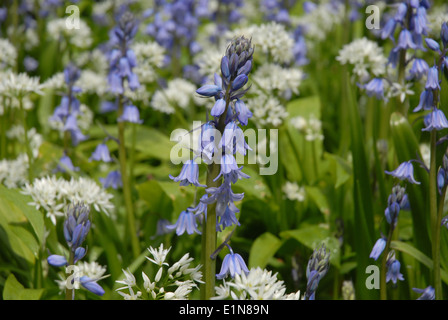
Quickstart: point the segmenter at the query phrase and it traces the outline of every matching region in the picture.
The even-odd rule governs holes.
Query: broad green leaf
[[[279,239],[271,233],[267,232],[261,235],[254,241],[252,246],[250,250],[249,263],[249,268],[256,267],[264,268],[268,263],[270,258],[272,258],[280,247],[282,245],[283,241]]]
[[[5,284],[3,292],[3,300],[39,300],[44,292],[44,289],[30,289],[24,288],[24,286],[15,278],[14,274],[11,273],[8,277]]]
[[[150,180],[136,186],[140,199],[144,200],[152,213],[156,213],[169,219],[169,215],[173,210],[173,199],[168,196],[167,194],[156,180]],[[177,186],[175,182],[172,183]]]
[[[270,197],[271,193],[269,189],[264,182],[263,178],[259,174],[258,172],[247,166],[243,168],[243,172],[249,175],[251,177],[248,179],[242,179],[237,182],[232,188],[236,193],[240,188],[243,193],[248,196],[252,196],[262,200]]]
[[[394,249],[398,250],[411,256],[421,263],[426,266],[430,269],[433,269],[433,260],[431,259],[423,253],[411,245],[407,243],[395,240],[391,242],[391,248]],[[448,284],[448,273],[443,269],[441,269],[440,274],[441,272],[441,277],[444,282]]]
[[[0,185],[0,227],[2,230],[0,237],[5,249],[9,249],[15,254],[29,262],[32,263],[35,257],[38,257],[40,247],[39,243],[42,243],[44,236],[44,224],[43,215],[33,207],[27,204],[31,199],[27,196],[20,194],[18,190],[8,189]],[[27,225],[30,224],[35,236],[30,232]]]
[[[328,215],[329,213],[329,206],[326,197],[319,188],[315,187],[305,186],[306,193],[313,201],[319,209],[323,214]]]

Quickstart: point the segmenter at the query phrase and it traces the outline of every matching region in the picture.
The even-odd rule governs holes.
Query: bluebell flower
[[[441,225],[446,227],[448,230],[448,216],[445,216],[445,217],[441,219]]]
[[[59,255],[51,255],[47,258],[47,262],[51,265],[56,267],[60,267],[68,265],[68,263],[66,257]]]
[[[24,59],[24,66],[27,72],[31,72],[36,70],[38,67],[39,66],[39,62],[37,60],[30,56],[26,56]]]
[[[447,47],[448,43],[448,26],[447,22],[443,22],[441,28],[441,30],[440,37],[445,48]]]
[[[387,38],[394,39],[394,34],[397,24],[396,20],[394,19],[389,19],[386,23],[382,29],[381,33],[381,37],[383,40]]]
[[[241,125],[246,126],[248,123],[248,119],[252,117],[253,115],[253,113],[248,109],[246,105],[242,100],[238,99],[237,99],[235,103],[235,111],[237,115],[238,121],[239,121]]]
[[[403,281],[404,281],[404,276],[400,273],[400,269],[401,265],[399,261],[394,258],[390,260],[387,263],[388,268],[386,276],[386,283],[390,281],[391,281],[395,284],[396,284],[398,280]]]
[[[113,189],[117,189],[120,187],[122,187],[122,182],[121,175],[120,171],[116,170],[112,170],[114,171],[109,172],[106,178],[99,178],[99,180],[102,184],[104,188],[107,188],[112,187]]]
[[[426,8],[422,6],[419,6],[416,11],[416,14],[413,15],[411,19],[411,27],[414,33],[421,34],[427,34],[428,30],[429,29],[427,25],[428,23],[426,15]]]
[[[401,163],[398,168],[391,172],[389,171],[385,171],[386,173],[391,175],[401,180],[407,180],[411,183],[416,184],[420,184],[420,182],[417,182],[414,178],[414,171],[413,166],[411,161],[407,161],[402,163]]]
[[[94,160],[96,161],[111,162],[112,160],[110,156],[109,150],[106,144],[102,143],[96,147],[96,148],[89,159],[90,161]]]
[[[424,289],[414,288],[413,289],[416,293],[420,293],[422,295],[416,300],[435,300],[435,289],[431,286],[429,286]]]
[[[429,49],[433,50],[434,51],[440,52],[440,47],[439,43],[434,40],[430,38],[425,38],[425,41]]]
[[[406,3],[402,2],[398,5],[396,13],[394,17],[394,20],[398,22],[403,22],[403,21],[406,16],[408,8]]]
[[[124,92],[123,84],[124,80],[128,81],[129,88],[133,91],[139,88],[140,84],[138,80],[138,77],[133,71],[137,64],[135,54],[129,47],[138,29],[138,23],[132,14],[128,12],[125,12],[120,15],[117,25],[110,33],[110,44],[113,48],[109,54],[109,64],[110,68],[108,76],[108,81],[111,92],[117,94],[123,94]]]
[[[233,202],[230,202],[228,206],[226,208],[223,214],[217,217],[218,221],[216,225],[216,230],[220,232],[221,231],[222,231],[227,227],[234,225],[238,225],[239,227],[240,223],[236,217],[236,213],[240,210],[235,206]]]
[[[326,275],[329,269],[330,265],[330,252],[326,248],[324,244],[318,249],[315,249],[308,262],[306,270],[307,284],[305,295],[305,300],[314,300],[316,291],[319,283],[322,278]]]
[[[414,108],[413,112],[417,112],[423,109],[424,110],[430,110],[433,108],[434,102],[433,95],[433,91],[431,90],[423,90],[420,96],[419,105],[415,108]]]
[[[126,106],[125,107],[123,113],[121,117],[119,117],[118,121],[125,121],[127,122],[140,124],[144,121],[140,119],[140,115],[139,111],[137,107],[133,105],[128,105]]]
[[[434,66],[429,69],[426,83],[425,88],[425,89],[430,90],[440,90],[439,80],[438,73],[439,72],[437,66]]]
[[[378,99],[380,99],[384,98],[384,80],[381,78],[373,78],[373,79],[363,86],[362,87],[366,90],[366,94],[370,97],[374,96]]]
[[[64,223],[64,227],[63,231],[65,239],[71,250],[75,253],[77,249],[81,246],[85,239],[90,229],[91,224],[89,218],[89,214],[90,210],[89,207],[82,204],[71,205],[68,209],[67,217]],[[78,250],[78,255],[80,252]]]
[[[232,89],[236,91],[243,87],[247,82],[248,80],[248,78],[246,74],[243,73],[238,75],[237,76],[233,82],[232,83]]]
[[[176,182],[180,182],[181,187],[182,186],[186,186],[190,184],[192,184],[199,187],[206,187],[206,185],[204,185],[200,184],[198,180],[199,178],[199,167],[198,163],[194,160],[187,160],[183,166],[179,175],[180,176],[174,177],[170,174],[169,177]]]
[[[417,46],[414,41],[411,32],[407,29],[403,29],[400,33],[398,40],[397,46],[392,50],[395,51],[411,49],[415,49],[418,47]]]
[[[216,276],[217,279],[224,279],[230,274],[231,277],[234,278],[236,274],[240,275],[244,272],[246,275],[249,271],[246,264],[240,254],[234,253],[232,249],[228,246],[230,251],[230,253],[225,256],[222,263],[220,272]]]
[[[237,201],[241,201],[244,197],[244,193],[234,193],[231,188],[231,181],[228,179],[224,179],[223,183],[218,187],[210,187],[205,190],[209,196],[205,199],[201,199],[201,203],[202,202],[206,204],[211,204],[216,202],[216,212],[218,216],[222,216],[227,208],[229,204]]]
[[[426,127],[421,130],[423,131],[442,130],[446,128],[448,128],[448,122],[442,110],[435,108],[433,108],[432,112],[425,116],[424,121],[424,123]]]
[[[224,112],[226,107],[226,101],[223,99],[217,99],[212,109],[210,114],[215,117],[217,117],[221,116]]]
[[[385,239],[382,237],[376,241],[376,242],[371,252],[369,257],[375,259],[373,260],[377,260],[384,250],[386,245],[386,239]]]
[[[396,224],[400,210],[400,207],[398,203],[394,202],[393,201],[385,210],[385,215],[387,222],[393,226],[393,228]]]
[[[216,85],[205,85],[195,91],[198,93],[198,94],[207,97],[212,97],[218,94],[222,89],[222,88]]]
[[[201,234],[201,233],[198,229],[197,221],[196,220],[196,216],[193,211],[192,208],[187,208],[187,210],[182,211],[178,218],[178,219],[175,224],[166,226],[167,229],[176,230],[176,234],[179,236],[182,235],[185,231],[190,235],[194,233]]]
[[[105,292],[103,288],[96,282],[97,280],[92,279],[87,276],[81,276],[79,280],[82,286],[89,291],[95,294],[100,296],[104,295]]]
[[[419,80],[420,79],[428,73],[429,69],[429,67],[426,61],[422,59],[416,58],[413,62],[411,69],[409,71],[410,75],[410,79],[415,79]]]
[[[218,175],[214,180],[215,181],[219,179],[222,175],[226,174],[230,174],[231,172],[239,169],[235,159],[233,155],[231,154],[227,154],[227,153],[222,156],[220,163],[221,164],[220,168],[220,172]]]
[[[59,162],[56,169],[55,168],[55,172],[66,172],[67,170],[75,172],[80,170],[79,167],[75,167],[72,162],[72,160],[68,156],[64,154],[59,160]]]

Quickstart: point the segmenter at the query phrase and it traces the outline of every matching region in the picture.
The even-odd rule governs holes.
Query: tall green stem
[[[204,283],[201,287],[201,299],[207,300],[214,296],[216,269],[216,261],[210,257],[216,249],[216,241],[217,237],[216,232],[216,203],[208,205],[206,221],[203,225],[202,238],[202,245],[201,260],[203,267]],[[207,187],[219,187],[222,179],[214,180],[220,172],[220,164],[214,162],[207,167]],[[226,105],[224,113],[220,117],[218,124],[217,129],[221,134],[224,132],[226,115],[230,105],[230,90],[232,83],[231,81],[227,87],[225,96],[226,98]]]
[[[442,290],[440,272],[440,223],[437,201],[437,178],[436,155],[437,130],[432,130],[430,136],[430,151],[429,186],[429,200],[431,224],[432,236],[432,247],[433,269],[433,277],[436,299],[441,299],[441,294]]]
[[[72,283],[69,290],[69,286],[67,286],[68,283],[66,283],[66,290],[65,300],[73,300],[74,298],[74,290],[73,285]],[[68,263],[68,267],[73,267],[74,265],[74,251],[70,250],[70,254]],[[66,272],[66,281],[68,281],[69,277],[73,274],[74,270],[70,269],[71,271]]]
[[[123,188],[123,192],[125,203],[127,219],[129,234],[131,241],[132,251],[134,258],[138,257],[140,251],[139,247],[139,243],[136,230],[135,220],[130,181],[128,177],[128,172],[126,155],[125,140],[125,121],[119,121],[118,124],[119,154],[119,158],[122,181]],[[120,95],[118,105],[118,117],[122,116],[124,108],[122,98]]]
[[[387,300],[387,286],[386,282],[387,266],[387,259],[389,252],[390,244],[391,244],[394,227],[394,226],[390,225],[390,226],[386,242],[386,246],[384,250],[381,263],[380,280],[380,299],[383,300]]]
[[[26,152],[28,159],[28,179],[31,184],[34,178],[33,173],[33,156],[28,136],[28,128],[26,118],[26,112],[23,106],[22,96],[18,98],[19,104],[19,108],[21,113],[24,132],[24,140]]]

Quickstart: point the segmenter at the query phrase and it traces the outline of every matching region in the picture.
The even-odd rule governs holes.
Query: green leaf
[[[249,268],[256,267],[264,268],[267,264],[270,258],[272,258],[277,251],[280,247],[282,245],[283,241],[279,239],[271,233],[267,232],[259,236],[254,242],[250,250],[249,263]]]
[[[263,178],[254,170],[246,166],[243,168],[243,172],[249,175],[251,179],[242,179],[237,182],[232,188],[234,188],[234,192],[239,192],[238,189],[245,193],[245,196],[252,196],[257,198],[261,200],[271,197],[271,193],[270,190],[264,182]]]
[[[33,207],[27,204],[30,200],[30,197],[23,195],[17,190],[10,189],[0,186],[0,241],[2,242],[4,249],[8,249],[15,255],[22,258],[33,264],[35,257],[38,257],[39,253],[40,245],[43,241],[44,237],[44,222],[42,213],[38,211]]]
[[[431,259],[423,253],[411,245],[407,243],[399,241],[395,240],[397,241],[391,241],[391,248],[394,249],[398,250],[411,256],[421,263],[426,266],[430,269],[432,270],[433,268],[433,260]],[[440,270],[441,274],[441,277],[444,282],[448,284],[448,273],[443,269]]]
[[[169,197],[167,193],[163,190],[159,183],[155,180],[150,180],[136,186],[140,199],[144,200],[152,213],[160,214],[160,215],[168,219],[170,214],[173,210],[173,199]],[[173,184],[177,186],[177,184],[173,182]]]
[[[5,284],[3,292],[3,300],[39,300],[44,292],[44,289],[29,289],[25,288],[20,282],[19,283],[12,272],[8,277]]]
[[[318,187],[315,187],[305,186],[306,193],[313,201],[319,209],[323,214],[328,215],[329,213],[329,207],[328,202],[326,197]]]

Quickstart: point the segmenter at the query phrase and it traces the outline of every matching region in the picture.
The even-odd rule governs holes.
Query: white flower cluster
[[[135,71],[137,75],[139,80],[142,84],[154,82],[157,78],[157,74],[156,69],[162,67],[164,61],[165,49],[161,46],[155,42],[139,42],[131,45],[131,49],[132,48],[136,56],[138,68],[137,67]]]
[[[445,5],[438,6],[434,6],[427,14],[427,18],[429,30],[429,36],[432,37],[436,37],[436,39],[441,36],[440,35],[441,27],[442,23],[447,22],[448,20],[448,5],[444,4]]]
[[[68,181],[61,177],[57,178],[54,175],[36,179],[31,183],[26,183],[21,192],[32,197],[33,201],[27,204],[35,206],[38,211],[41,208],[46,211],[53,224],[56,224],[57,217],[64,216],[64,208],[69,204],[73,204],[81,202],[94,207],[95,210],[99,212],[101,211],[108,215],[110,211],[114,209],[114,204],[110,201],[113,195],[108,193],[94,181],[89,178],[82,177],[76,178],[73,177]]]
[[[73,282],[72,285],[74,289],[81,289],[80,277],[86,276],[93,280],[97,281],[108,276],[104,276],[106,271],[106,267],[101,265],[94,261],[89,263],[84,261],[82,262],[78,262],[75,267],[73,271],[74,272],[72,278]],[[59,274],[61,280],[55,280],[61,292],[65,292],[66,288],[67,281],[65,273],[63,274]]]
[[[301,69],[292,67],[290,68],[284,68],[277,64],[268,63],[262,65],[251,75],[251,79],[254,84],[251,90],[256,94],[260,94],[267,91],[270,94],[276,91],[281,96],[288,99],[291,93],[298,94],[299,92],[299,87],[304,77],[304,73]]]
[[[293,201],[297,201],[301,202],[305,200],[305,188],[301,185],[300,188],[296,182],[292,182],[286,181],[285,185],[283,185],[282,190],[285,194],[288,199]]]
[[[371,75],[380,76],[385,73],[386,69],[387,59],[384,55],[382,46],[381,47],[375,42],[364,37],[362,38],[356,39],[350,43],[345,45],[339,52],[339,54],[336,58],[342,65],[349,64],[353,66],[353,73],[357,75],[362,83],[371,77]]]
[[[335,5],[329,1],[324,0],[319,3],[312,11],[299,17],[293,17],[293,24],[298,25],[303,27],[306,33],[307,43],[311,47],[312,43],[324,41],[328,34],[333,30],[336,25],[340,25],[344,19],[345,11],[345,6],[339,3]]]
[[[305,139],[308,141],[323,140],[324,137],[322,133],[322,122],[318,119],[312,114],[311,114],[308,120],[301,116],[298,116],[290,119],[290,124],[300,132],[305,135]]]
[[[9,70],[7,73],[1,75],[0,86],[0,95],[15,98],[21,98],[26,96],[32,93],[42,94],[43,85],[39,83],[39,78],[35,77],[31,77],[24,73],[17,74]]]
[[[223,282],[219,287],[215,287],[216,296],[211,299],[254,300],[300,300],[300,291],[294,292],[296,293],[285,294],[286,288],[283,281],[277,279],[277,273],[273,274],[269,270],[258,268],[252,268],[248,274],[242,273],[241,275],[237,274],[235,276],[232,280]]]
[[[207,100],[191,94],[195,92],[197,88],[194,84],[186,80],[179,78],[177,78],[170,81],[165,89],[161,89],[156,91],[152,97],[151,106],[154,109],[164,113],[171,114],[175,112],[176,108],[187,109],[192,103],[198,105],[203,105]]]
[[[153,258],[147,257],[148,260],[159,267],[159,269],[155,276],[153,281],[142,271],[143,289],[138,288],[134,275],[129,271],[122,270],[126,278],[115,282],[125,285],[115,290],[126,300],[148,299],[161,300],[182,300],[187,299],[194,288],[197,288],[197,283],[202,283],[202,272],[200,271],[201,265],[190,269],[190,264],[194,259],[189,256],[189,253],[185,254],[182,258],[171,266],[166,261],[167,255],[171,248],[167,249],[163,249],[163,243],[156,250],[153,247],[147,248]],[[128,293],[122,291],[127,289]],[[170,292],[169,289],[175,289]]]
[[[0,160],[0,183],[4,184],[8,188],[20,188],[28,182],[28,167],[29,165],[28,156],[24,150],[14,159],[4,159]],[[43,139],[41,135],[37,133],[34,127],[27,132],[31,151],[33,158],[37,158],[39,153],[39,149],[43,141]],[[7,138],[10,140],[16,139],[22,145],[24,145],[24,131],[22,126],[12,126],[6,134]]]
[[[17,51],[16,49],[11,43],[8,39],[0,38],[0,53],[1,51],[0,60],[0,69],[4,70],[5,69],[13,67],[15,65],[17,57]]]
[[[248,108],[252,111],[253,115],[252,119],[258,126],[271,125],[275,127],[280,126],[283,122],[289,115],[285,108],[275,96],[268,96],[261,94],[247,100],[247,104]]]
[[[237,36],[242,35],[252,39],[252,43],[256,48],[259,55],[264,54],[275,62],[278,63],[290,63],[293,58],[293,51],[294,41],[291,35],[287,31],[283,25],[273,22],[263,24],[261,25],[252,25],[246,28],[236,29],[227,33],[225,38],[231,39]]]
[[[194,62],[199,68],[199,73],[209,79],[209,81],[213,81],[215,73],[220,74],[220,70],[221,60],[223,56],[225,49],[216,48],[218,47],[208,45],[203,47],[205,48],[194,57]]]
[[[92,44],[91,31],[90,27],[88,26],[86,22],[80,19],[79,22],[79,28],[75,28],[69,29],[66,25],[66,18],[59,18],[49,21],[47,25],[47,32],[50,38],[54,41],[63,41],[65,38],[67,42],[74,46],[81,48],[88,48]]]

